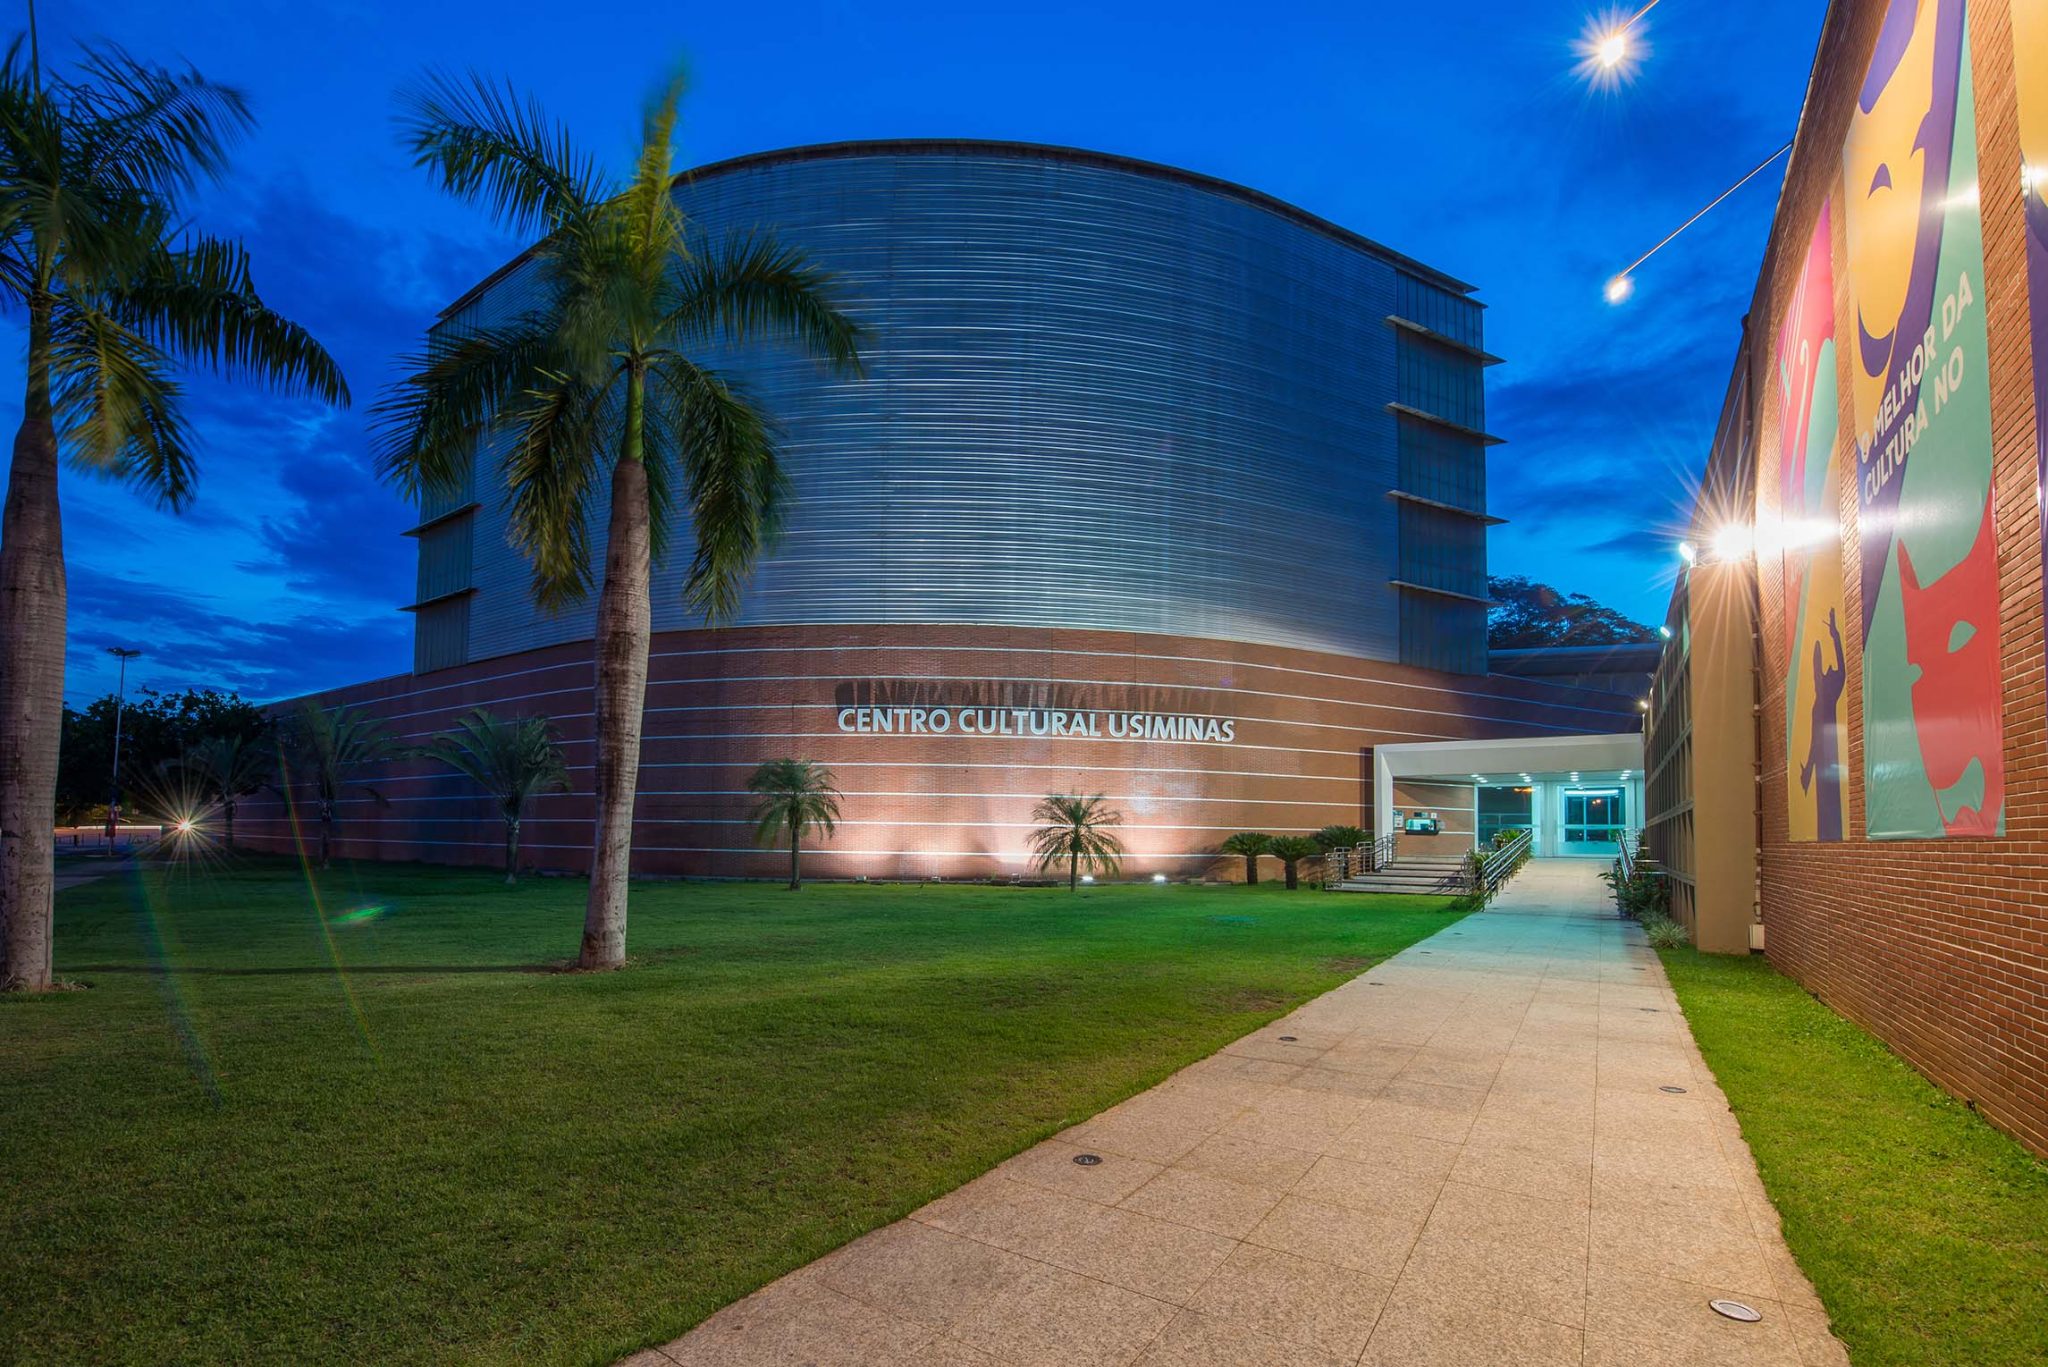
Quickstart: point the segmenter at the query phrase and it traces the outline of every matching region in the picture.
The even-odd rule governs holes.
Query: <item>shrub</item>
[[[1641,923],[1649,944],[1657,949],[1674,949],[1686,947],[1690,944],[1689,936],[1684,926],[1678,922],[1660,914],[1646,916]]]
[[[1348,825],[1330,825],[1316,831],[1309,837],[1320,853],[1327,854],[1333,850],[1348,849],[1371,843],[1372,838],[1362,828]]]

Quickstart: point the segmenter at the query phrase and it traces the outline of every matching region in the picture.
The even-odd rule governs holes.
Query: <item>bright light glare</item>
[[[1152,876],[1151,881],[1156,884],[1163,884],[1168,881],[1168,877],[1163,873],[1156,873]]]
[[[1658,629],[1660,636],[1666,640],[1671,639],[1673,634],[1668,625],[1660,625]]]
[[[189,818],[179,819],[175,824],[175,830],[179,835],[190,835],[194,828],[194,822]]]
[[[1677,548],[1679,556],[1689,565],[1697,564],[1697,550],[1690,542],[1681,541]]]
[[[1079,880],[1083,883],[1091,884],[1096,880],[1092,874],[1083,874]]]
[[[1573,46],[1578,59],[1577,73],[1593,88],[1612,91],[1631,80],[1650,52],[1644,39],[1646,7],[1639,9],[1614,9],[1589,18]]]
[[[1748,558],[1755,547],[1754,529],[1745,524],[1732,524],[1718,530],[1714,535],[1710,544],[1713,558],[1722,561],[1734,561]]]
[[[1604,295],[1609,305],[1618,305],[1626,301],[1632,296],[1635,286],[1631,275],[1624,273],[1613,276],[1604,286]]]

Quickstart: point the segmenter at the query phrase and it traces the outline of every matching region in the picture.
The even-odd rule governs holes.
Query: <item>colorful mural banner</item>
[[[1843,838],[1844,782],[1843,716],[1847,675],[1842,632],[1846,613],[1839,519],[1843,461],[1838,451],[1839,416],[1831,202],[1823,204],[1777,338],[1776,373],[1779,388],[1778,511],[1782,566],[1785,669],[1787,832],[1792,841],[1838,841]]]
[[[2044,593],[2048,593],[2048,0],[2013,0],[2011,11],[2028,270],[2030,281],[2035,404],[2037,429],[2037,484],[2044,521]]]
[[[1856,430],[1862,633],[1864,789],[1867,832],[1874,839],[1998,836],[2004,833],[1999,588],[1974,107],[1964,0],[1891,0],[1857,103],[1843,152],[1844,265],[1853,327],[1851,410]]]

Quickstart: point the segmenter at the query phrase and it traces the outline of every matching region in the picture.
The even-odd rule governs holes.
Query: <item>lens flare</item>
[[[331,925],[350,925],[363,923],[378,918],[390,909],[385,904],[369,903],[338,914],[330,918]]]
[[[1591,88],[1611,92],[1632,80],[1650,51],[1644,37],[1647,27],[1644,17],[1654,5],[1633,9],[1613,9],[1589,18],[1573,46],[1578,58],[1577,73]]]

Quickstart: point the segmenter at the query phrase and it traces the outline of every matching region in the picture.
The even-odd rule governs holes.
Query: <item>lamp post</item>
[[[106,650],[120,662],[118,678],[116,724],[110,780],[110,796],[107,825],[108,857],[113,858],[117,838],[120,809],[120,786],[119,779],[123,716],[125,705],[125,668],[128,661],[141,656],[142,652],[138,649],[114,646]]]

